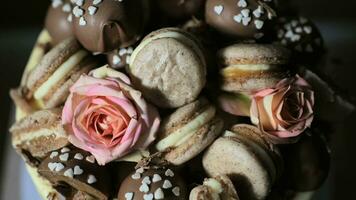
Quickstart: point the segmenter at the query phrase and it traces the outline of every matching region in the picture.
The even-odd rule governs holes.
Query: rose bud
[[[62,121],[69,133],[69,141],[75,146],[93,154],[100,165],[104,165],[109,162],[122,157],[135,150],[141,150],[147,148],[149,144],[153,142],[160,122],[159,114],[155,108],[147,103],[143,98],[140,92],[134,89],[131,85],[129,78],[124,74],[108,67],[104,66],[89,73],[89,75],[82,75],[78,81],[71,87],[69,96],[63,109],[62,117]]]
[[[297,75],[294,77],[282,80],[273,88],[265,89],[253,94],[250,115],[252,123],[256,125],[275,143],[288,143],[295,142],[297,138],[306,128],[310,127],[314,117],[314,93],[309,84],[303,79]]]

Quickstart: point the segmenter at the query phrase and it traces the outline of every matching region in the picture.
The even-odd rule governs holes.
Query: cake
[[[310,199],[326,180],[330,169],[330,155],[325,124],[333,124],[332,120],[325,115],[328,106],[339,107],[349,110],[355,108],[318,76],[316,66],[321,64],[326,56],[326,49],[321,33],[311,20],[302,16],[286,3],[272,0],[52,0],[44,24],[18,87],[11,90],[10,94],[16,107],[16,120],[10,129],[13,147],[24,160],[29,173],[42,199],[47,200],[71,199],[75,200],[90,199],[110,200],[163,199],[217,200]]]

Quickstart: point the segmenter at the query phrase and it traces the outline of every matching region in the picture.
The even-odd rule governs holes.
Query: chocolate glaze
[[[271,22],[275,15],[274,7],[272,1],[266,0],[207,0],[205,11],[205,15],[207,23],[222,33],[233,37],[237,39],[259,39],[269,34],[270,30]]]
[[[184,181],[174,170],[172,176],[167,176],[166,173],[169,168],[160,168],[150,167],[149,169],[145,169],[143,173],[134,172],[127,177],[122,183],[118,195],[118,199],[128,199],[124,196],[132,193],[133,197],[132,200],[140,200],[145,199],[143,195],[148,195],[152,194],[154,197],[156,191],[160,188],[164,195],[163,199],[168,200],[187,200],[187,195],[186,186]],[[147,192],[140,191],[140,187],[142,190],[143,180],[148,176],[151,184],[147,184],[148,188],[149,188]],[[179,189],[179,195],[175,194],[171,191],[178,186]],[[162,179],[155,182],[153,177],[158,175]],[[134,179],[135,174],[139,174],[139,178]],[[172,186],[165,184],[166,179]],[[166,188],[163,186],[170,186]],[[161,199],[159,198],[153,198],[156,199]]]
[[[74,32],[77,38],[84,47],[89,50],[96,53],[102,53],[109,52],[116,49],[129,46],[137,42],[142,35],[146,21],[148,11],[145,7],[144,0],[126,0],[122,1],[114,0],[96,1],[86,0],[82,5],[80,4],[73,8],[73,26]],[[99,2],[95,4],[94,2]]]
[[[203,10],[204,4],[206,0],[156,0],[159,7],[162,13],[166,15],[175,19],[186,19],[197,14],[198,13]]]
[[[72,146],[69,147],[60,149],[49,154],[47,158],[41,163],[38,170],[40,174],[49,180],[58,191],[67,197],[72,197],[79,191],[94,197],[95,199],[108,200],[111,189],[111,181],[107,167],[99,166],[90,154],[90,153],[80,150]]]
[[[325,52],[324,42],[319,30],[314,23],[310,20],[306,18],[298,16],[293,17],[283,17],[279,18],[275,30],[276,30],[277,42],[278,43],[285,46],[290,49],[293,53],[293,62],[299,64],[313,64],[317,63]]]
[[[53,44],[54,45],[59,43],[65,39],[69,38],[69,37],[73,36],[73,33],[71,21],[71,15],[72,5],[69,0],[64,0],[66,1],[57,1],[62,3],[53,3],[49,6],[46,18],[45,19],[45,27],[46,29],[49,33],[52,38]]]

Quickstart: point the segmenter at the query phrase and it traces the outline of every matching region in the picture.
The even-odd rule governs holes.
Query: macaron
[[[220,72],[223,90],[228,92],[249,93],[272,87],[284,78],[288,77],[288,67],[290,52],[282,46],[269,44],[245,44],[241,43],[226,47],[218,52],[218,61],[222,68]]]
[[[164,159],[175,165],[180,165],[188,161],[196,156],[200,153],[216,139],[221,133],[223,126],[223,121],[216,116],[216,108],[205,99],[201,98],[196,101],[178,109],[164,120],[161,126],[158,137],[160,138],[155,146],[158,151],[163,153]]]
[[[314,191],[321,187],[327,178],[329,173],[330,167],[330,154],[329,149],[324,139],[319,135],[314,132],[309,132],[312,134],[305,134],[297,143],[284,146],[281,150],[283,157],[285,161],[285,170],[283,176],[283,184],[286,188],[297,192],[301,192]]]
[[[99,165],[98,164],[93,156],[89,153],[78,149],[72,146],[68,146],[50,153],[48,155],[41,163],[38,169],[39,174],[46,178],[52,183],[53,187],[61,193],[68,199],[72,199],[74,195],[81,196],[89,196],[94,199],[103,200],[108,200],[112,188],[110,176],[107,168]]]
[[[95,67],[100,66],[100,62],[87,51],[83,49],[79,43],[73,38],[69,38],[56,46],[44,56],[38,65],[30,72],[25,85],[22,89],[23,96],[28,102],[32,102],[38,109],[45,108],[53,108],[63,104],[69,94],[69,89],[82,74],[88,72]]]
[[[205,152],[203,158],[203,166],[205,170],[210,177],[214,177],[223,174],[228,175],[238,189],[240,198],[245,199],[265,199],[270,191],[274,183],[279,177],[283,168],[283,164],[277,148],[267,142],[258,128],[250,125],[240,124],[235,126],[229,131],[225,131],[222,137],[218,138]]]
[[[52,151],[63,147],[69,144],[67,138],[67,134],[62,125],[61,120],[61,111],[63,110],[59,109],[44,110],[38,111],[24,118],[17,122],[9,129],[12,134],[12,144],[15,149],[22,155],[26,157],[37,157],[41,158],[45,157],[48,153]]]
[[[172,168],[160,166],[150,166],[148,167],[143,167],[139,168],[128,176],[121,184],[118,195],[118,199],[135,200],[157,200],[161,199],[168,200],[187,200],[187,193],[186,184],[183,178]]]
[[[228,176],[224,175],[220,175],[213,178],[208,178],[204,180],[203,184],[196,187],[190,192],[189,200],[203,200],[207,199],[216,200],[239,200],[239,198],[235,188],[232,182]]]
[[[206,64],[204,55],[201,46],[194,36],[183,30],[176,28],[164,28],[147,35],[134,51],[131,57],[130,66],[126,69],[132,78],[134,84],[143,94],[147,99],[157,106],[163,108],[177,108],[192,102],[196,100],[206,83]]]

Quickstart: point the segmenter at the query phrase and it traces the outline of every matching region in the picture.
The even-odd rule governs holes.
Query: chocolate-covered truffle
[[[147,0],[77,0],[74,8],[73,9],[73,27],[75,35],[85,48],[96,53],[102,53],[129,46],[137,42],[140,38],[142,36],[147,16],[148,9],[146,8]]]
[[[107,200],[111,189],[110,177],[106,168],[98,165],[94,157],[87,152],[78,149],[74,147],[64,147],[64,148],[51,152],[45,160],[40,165],[38,170],[40,174],[49,180],[58,191],[64,193],[65,196],[70,196],[75,195],[79,191],[94,197],[94,199]]]
[[[111,67],[117,69],[123,68],[127,66],[129,64],[131,56],[133,52],[133,47],[131,46],[127,48],[121,48],[113,51],[107,54],[107,60],[110,66]]]
[[[218,30],[219,32],[235,37],[239,39],[259,39],[268,33],[271,21],[275,15],[275,11],[272,9],[273,5],[272,0],[207,0],[205,11],[205,15],[207,23]]]
[[[162,168],[150,167],[149,169],[143,168],[139,168],[133,173],[128,176],[122,183],[118,195],[118,199],[135,200],[151,200],[155,199],[174,200],[186,200],[187,195],[186,186],[182,178],[175,172],[169,168]]]
[[[285,171],[283,176],[284,184],[287,188],[292,190],[301,192],[314,190],[320,187],[327,177],[329,172],[330,162],[330,154],[326,145],[325,141],[318,135],[315,134],[311,136],[305,135],[298,143],[285,146],[282,150],[282,152],[285,162]]]
[[[72,9],[72,5],[69,0],[52,0],[52,3],[49,8],[47,14],[45,21],[45,27],[46,29],[49,33],[52,38],[53,41],[52,41],[54,45],[59,43],[65,39],[69,38],[69,37],[73,36],[72,24],[71,23],[72,19],[72,15],[71,13]]]
[[[157,0],[157,3],[162,12],[168,16],[177,19],[183,19],[188,18],[195,15],[204,8],[204,6],[205,0]]]
[[[325,50],[322,37],[318,29],[313,22],[306,18],[302,17],[290,17],[286,18],[282,17],[278,19],[278,23],[276,27],[278,42],[279,43],[287,47],[293,51],[293,55],[295,63],[304,64],[313,64],[317,62],[320,57],[324,54]]]

